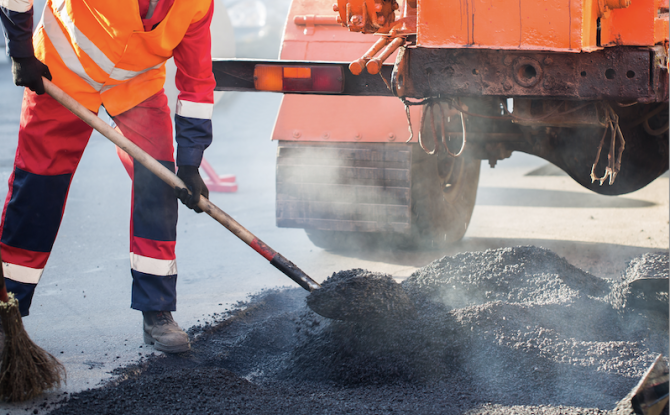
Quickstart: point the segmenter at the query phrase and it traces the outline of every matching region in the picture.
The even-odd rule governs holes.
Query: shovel
[[[391,314],[402,315],[406,309],[411,314],[414,310],[413,306],[402,288],[389,277],[383,279],[362,277],[348,278],[345,283],[339,284],[332,276],[326,289],[322,289],[320,285],[289,260],[263,242],[201,194],[198,207],[217,221],[267,260],[276,268],[294,281],[303,288],[311,293],[318,291],[318,296],[310,295],[307,299],[308,306],[317,313],[327,318],[358,321],[362,319],[370,319]],[[173,188],[186,188],[185,184],[178,176],[149,155],[143,150],[63,91],[47,79],[43,78],[45,91],[53,98],[124,151]],[[350,299],[356,299],[355,303],[349,303]]]
[[[174,173],[160,163],[135,144],[63,91],[49,80],[43,78],[45,90],[49,95],[132,157],[173,188],[187,188],[183,181]],[[264,243],[222,210],[201,195],[198,207],[217,221],[266,259],[276,268],[293,280],[310,293],[321,286],[290,261]]]

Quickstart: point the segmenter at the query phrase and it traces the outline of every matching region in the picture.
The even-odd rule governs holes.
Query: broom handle
[[[183,181],[174,173],[150,156],[143,150],[63,91],[47,79],[43,78],[45,90],[49,95],[124,151],[173,188],[187,188]],[[289,260],[271,248],[201,194],[198,207],[216,220],[270,262],[273,266],[292,279],[302,287],[310,292],[321,287],[318,283],[312,279]]]

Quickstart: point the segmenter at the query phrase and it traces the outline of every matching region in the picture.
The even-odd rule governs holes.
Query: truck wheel
[[[560,135],[560,144],[553,152],[556,158],[551,161],[571,176],[577,183],[594,192],[605,195],[619,195],[629,193],[642,188],[667,171],[669,166],[668,115],[668,103],[644,105],[640,104],[624,108],[614,105],[612,107],[619,117],[619,124],[625,140],[625,148],[622,156],[621,169],[613,185],[592,183],[589,174],[603,130],[594,128],[574,129],[564,129]],[[605,169],[610,142],[606,140],[596,172],[597,175],[602,175]]]
[[[480,171],[481,161],[470,158],[465,154],[459,157],[428,155],[419,148],[414,148],[412,164],[412,230],[409,236],[397,235],[393,238],[395,246],[402,247],[424,249],[438,249],[462,239],[468,227],[475,204]]]
[[[348,232],[324,230],[306,229],[306,234],[315,245],[324,249],[349,251],[376,248],[413,250],[418,249],[438,249],[458,241],[463,237],[468,227],[475,204],[481,161],[470,158],[465,155],[458,157],[428,155],[416,145],[412,152],[411,181],[411,193],[412,197],[411,214],[412,218],[411,230],[408,234],[392,233]]]

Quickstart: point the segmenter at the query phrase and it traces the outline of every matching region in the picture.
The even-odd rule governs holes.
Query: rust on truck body
[[[411,80],[413,88],[403,90],[403,96],[418,98],[436,96],[493,96],[516,97],[547,97],[555,99],[636,101],[643,103],[664,101],[668,99],[667,81],[667,67],[658,62],[665,63],[668,58],[663,47],[646,48],[619,46],[587,53],[525,52],[499,50],[407,48],[408,72],[402,75]]]

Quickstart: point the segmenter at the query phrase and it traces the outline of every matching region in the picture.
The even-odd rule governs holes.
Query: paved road
[[[606,278],[617,278],[629,259],[643,252],[668,248],[668,177],[662,177],[638,192],[620,197],[606,197],[587,192],[565,175],[554,174],[541,159],[521,154],[499,163],[494,170],[483,164],[477,205],[466,237],[458,244],[442,252],[420,253],[382,252],[331,253],[315,247],[301,230],[276,228],[274,216],[274,159],[277,145],[269,140],[280,99],[280,95],[227,93],[214,112],[215,142],[205,155],[218,172],[237,174],[239,192],[211,194],[212,201],[319,281],[339,270],[356,267],[389,273],[402,280],[418,268],[439,257],[465,251],[530,244],[547,247],[590,272]],[[59,358],[68,370],[68,385],[26,405],[0,405],[0,412],[20,413],[45,399],[58,399],[61,394],[93,387],[110,378],[113,369],[136,361],[151,351],[142,344],[140,313],[130,309],[130,282],[128,247],[130,183],[111,143],[94,133],[75,176],[60,233],[34,299],[31,316],[25,319],[25,327],[35,342]],[[178,232],[179,300],[176,319],[184,328],[199,324],[261,289],[294,284],[210,218],[181,208]],[[4,201],[15,148],[22,91],[11,84],[9,64],[0,62],[0,196]],[[527,175],[540,168],[547,170],[549,175]]]

